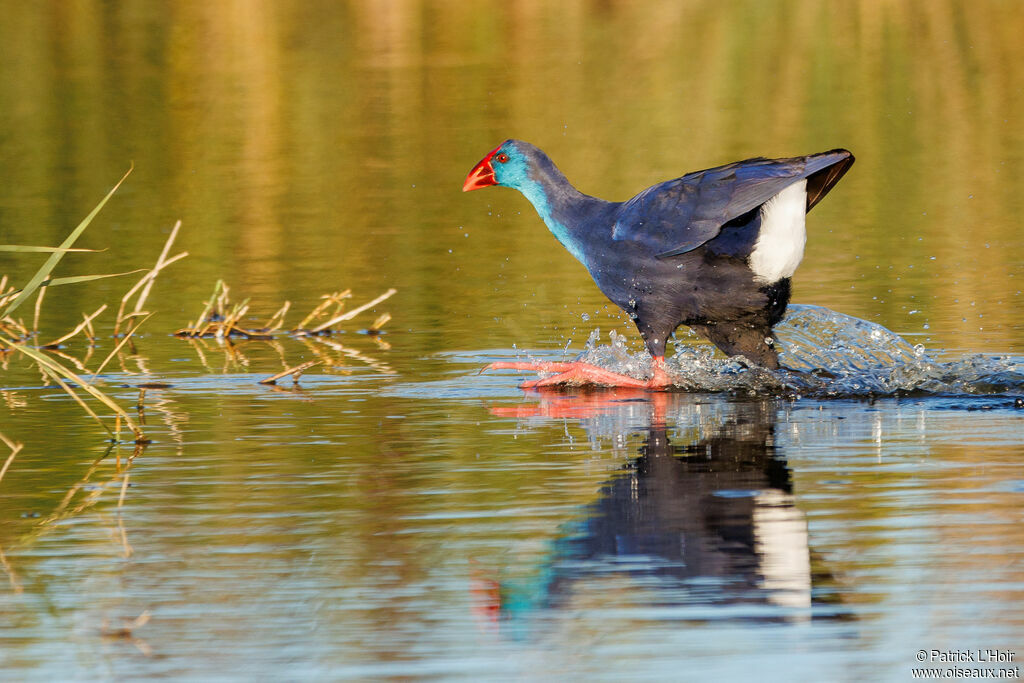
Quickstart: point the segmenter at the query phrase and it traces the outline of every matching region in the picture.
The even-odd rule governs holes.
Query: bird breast
[[[791,277],[802,259],[806,240],[805,220],[806,212],[806,180],[801,180],[787,187],[761,206],[761,229],[748,263],[758,281],[767,284],[772,284],[784,278]]]

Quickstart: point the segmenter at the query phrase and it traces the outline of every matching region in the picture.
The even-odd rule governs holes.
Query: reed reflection
[[[594,602],[595,591],[603,594],[602,607],[673,609],[668,618],[687,620],[731,619],[786,622],[810,620],[813,603],[836,600],[835,596],[815,597],[811,591],[819,581],[829,582],[828,574],[813,568],[805,515],[794,503],[791,473],[774,440],[776,402],[733,402],[675,394],[635,394],[620,391],[579,396],[542,394],[536,403],[493,412],[525,419],[576,417],[590,431],[612,423],[647,432],[639,451],[602,486],[596,500],[583,509],[579,518],[567,524],[530,580],[491,581],[479,576],[474,588],[476,611],[498,627],[518,635],[532,617],[548,610],[579,608]]]

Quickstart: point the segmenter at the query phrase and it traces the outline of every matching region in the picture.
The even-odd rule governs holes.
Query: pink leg
[[[663,356],[652,358],[653,377],[646,381],[606,370],[593,365],[581,362],[542,362],[538,363],[520,362],[498,362],[490,364],[483,370],[496,369],[512,369],[547,373],[552,372],[559,373],[543,379],[524,382],[521,388],[536,388],[563,385],[594,385],[618,387],[628,387],[650,389],[664,389],[672,385],[665,370],[665,360]]]

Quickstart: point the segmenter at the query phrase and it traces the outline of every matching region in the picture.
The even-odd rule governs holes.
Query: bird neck
[[[531,203],[556,239],[581,263],[586,264],[580,232],[594,212],[609,203],[579,192],[554,165],[551,164],[536,170],[535,174],[518,188]]]

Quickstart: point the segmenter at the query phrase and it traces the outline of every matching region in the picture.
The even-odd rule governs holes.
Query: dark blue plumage
[[[650,187],[621,205],[613,231],[614,239],[642,241],[652,247],[662,258],[681,254],[694,249],[717,236],[724,225],[759,207],[795,181],[808,178],[846,162],[841,168],[820,178],[820,185],[829,185],[815,193],[808,192],[807,212],[818,202],[852,162],[852,156],[845,150],[834,150],[813,156],[776,160],[754,158],[688,174]]]
[[[769,369],[779,367],[771,328],[781,319],[789,300],[790,278],[802,256],[805,237],[803,217],[835,184],[855,161],[851,153],[840,149],[808,156],[774,160],[755,158],[693,173],[650,187],[626,202],[608,202],[578,192],[540,149],[519,140],[507,140],[481,161],[466,178],[464,191],[498,184],[518,189],[529,199],[556,238],[586,267],[603,293],[632,317],[656,361],[663,358],[667,339],[680,324],[686,324],[730,355],[741,355]]]

